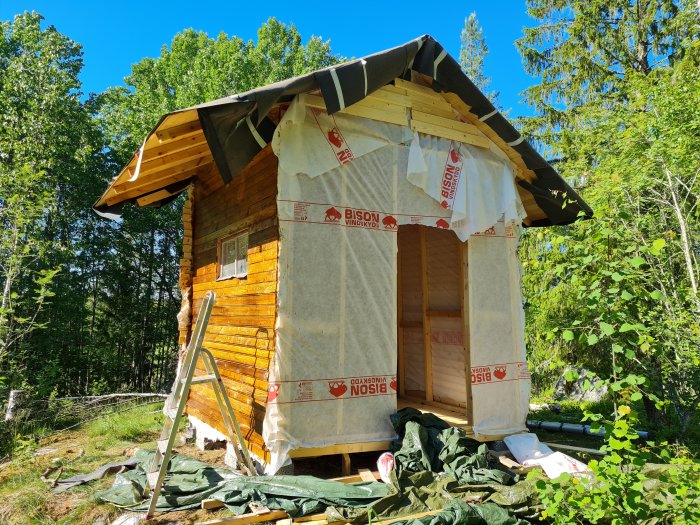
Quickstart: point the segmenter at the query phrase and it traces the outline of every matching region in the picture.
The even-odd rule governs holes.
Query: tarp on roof
[[[456,93],[463,102],[471,107],[470,111],[497,133],[499,137],[519,154],[527,167],[535,173],[537,179],[532,182],[520,181],[520,185],[534,196],[536,203],[547,215],[546,219],[535,220],[532,225],[537,226],[572,223],[581,215],[592,217],[592,210],[506,119],[465,75],[456,61],[431,37],[426,35],[400,46],[356,60],[346,62],[335,66],[190,108],[196,110],[213,157],[224,182],[229,182],[238,175],[253,157],[271,141],[275,125],[266,115],[274,105],[291,101],[298,94],[320,89],[329,114],[333,114],[359,101],[396,78],[410,79],[411,70],[433,79],[432,86],[435,91]],[[95,205],[95,211],[102,214],[119,213],[123,203],[136,200],[130,199],[110,205],[102,197]],[[166,114],[150,134],[155,133]]]

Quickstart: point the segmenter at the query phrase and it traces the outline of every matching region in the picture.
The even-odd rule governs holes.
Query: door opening
[[[397,372],[400,398],[440,406],[461,412],[465,411],[467,400],[467,386],[465,348],[463,339],[465,306],[463,301],[464,293],[463,259],[466,255],[465,245],[461,243],[453,231],[415,225],[405,225],[398,228],[398,278],[397,282],[398,334],[398,355]]]

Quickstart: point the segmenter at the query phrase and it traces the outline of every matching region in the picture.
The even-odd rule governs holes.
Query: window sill
[[[234,279],[238,279],[243,280],[247,278],[247,273],[242,275],[221,276],[216,279],[216,282],[229,280]]]

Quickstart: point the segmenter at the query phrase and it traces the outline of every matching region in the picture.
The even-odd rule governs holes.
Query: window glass
[[[248,236],[247,232],[234,237],[221,241],[221,254],[219,278],[241,277],[245,277],[247,273],[247,262]]]

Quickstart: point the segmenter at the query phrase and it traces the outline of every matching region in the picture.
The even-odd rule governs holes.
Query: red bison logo
[[[331,381],[327,384],[329,384],[329,391],[333,396],[337,398],[343,396],[347,391],[347,387],[345,381],[339,380],[341,381]]]
[[[383,218],[382,222],[386,229],[396,229],[398,225],[397,221],[393,216],[387,215],[387,216]]]
[[[453,163],[457,164],[461,162],[461,157],[458,151],[454,149],[453,148],[450,152],[450,157]]]
[[[494,235],[496,234],[495,227],[496,226],[492,226],[484,231],[484,235]]]
[[[436,226],[443,229],[448,229],[449,227],[449,223],[443,219],[439,219],[436,223]]]
[[[342,215],[341,214],[338,210],[333,207],[330,208],[326,210],[325,222],[337,222],[341,219]]]
[[[267,401],[269,402],[273,401],[278,397],[280,386],[279,384],[270,384],[268,387],[268,394]]]
[[[328,140],[337,148],[341,148],[342,146],[342,139],[339,130],[336,128],[334,128],[328,132]]]
[[[504,379],[507,373],[506,370],[506,366],[496,366],[494,370],[494,376],[500,380]]]
[[[397,391],[397,381],[395,376],[393,376],[390,383],[390,387],[395,391]]]
[[[444,199],[441,203],[442,208],[446,208],[445,209],[449,208],[449,203],[445,200]]]

